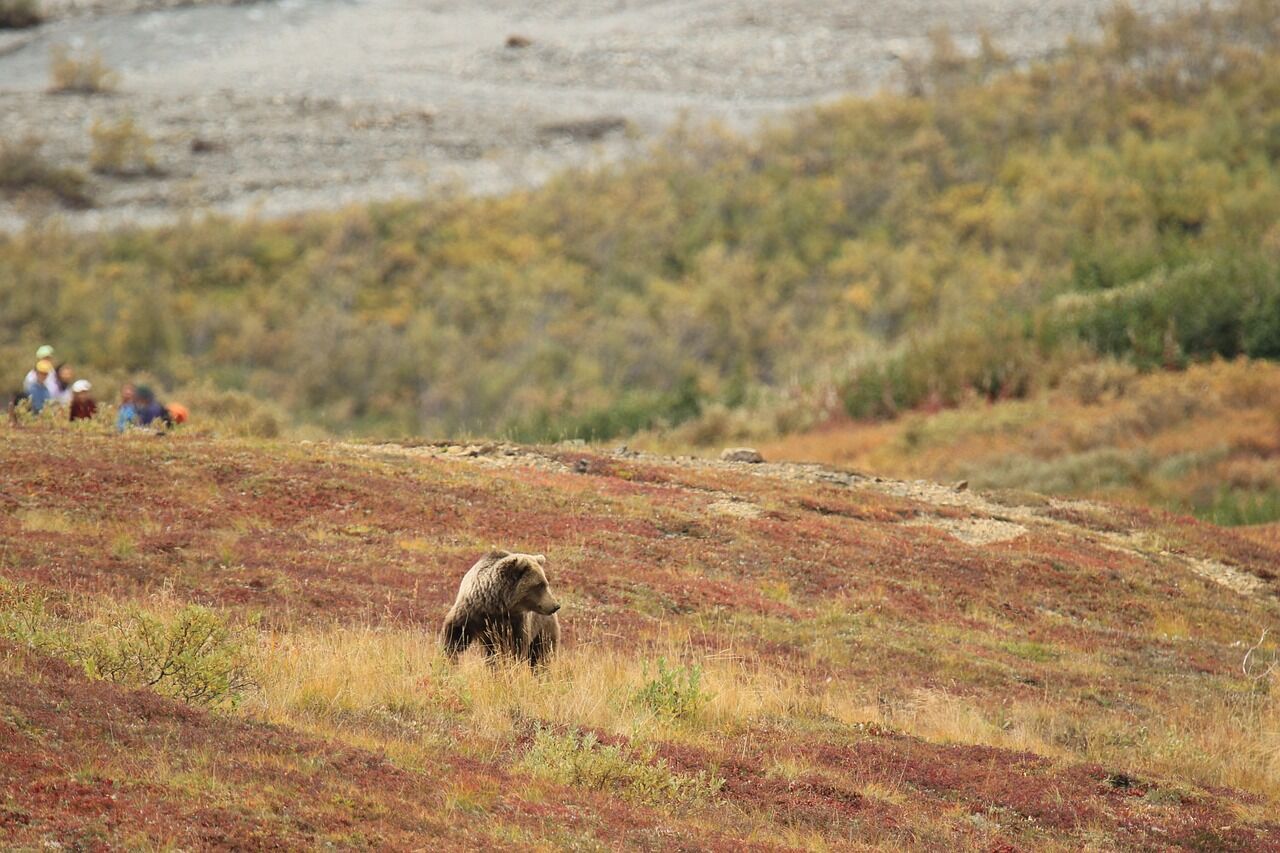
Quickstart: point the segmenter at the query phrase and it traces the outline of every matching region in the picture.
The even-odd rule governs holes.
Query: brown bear
[[[485,555],[470,568],[462,579],[455,602],[445,618],[441,633],[441,642],[447,656],[453,660],[474,641],[479,641],[491,662],[499,655],[518,660],[526,660],[535,667],[546,662],[559,642],[560,632],[556,613],[561,607],[550,592],[545,570],[546,558],[542,555],[532,555],[496,550]]]

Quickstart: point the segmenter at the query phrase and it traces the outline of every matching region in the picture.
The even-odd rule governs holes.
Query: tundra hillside
[[[0,439],[0,837],[8,847],[338,847],[740,849],[1280,849],[1280,686],[1273,629],[1280,620],[1280,547],[1201,522],[1147,510],[873,478],[814,466],[704,462],[563,446],[296,443],[177,434],[111,436],[105,424],[34,423],[2,434]],[[494,544],[547,555],[565,631],[563,651],[544,674],[490,669],[475,655],[447,666],[434,637],[466,567]],[[49,476],[49,460],[76,460]]]
[[[877,423],[837,418],[809,430],[782,437],[769,437],[761,446],[768,458],[824,462],[895,476],[969,481],[973,486],[1105,499],[1147,506],[1161,506],[1224,525],[1242,525],[1244,535],[1277,537],[1280,530],[1280,365],[1244,359],[1145,374],[1123,362],[1111,360],[1084,364],[1065,371],[1056,387],[1022,400],[987,401],[975,398],[954,409],[927,408]],[[693,437],[699,430],[687,429],[677,433]],[[657,443],[671,444],[676,435],[669,435]]]
[[[54,224],[0,239],[0,361],[23,364],[37,344],[56,339],[60,352],[106,380],[146,370],[171,390],[236,391],[283,404],[291,421],[337,431],[387,435],[476,433],[526,439],[611,436],[695,419],[714,409],[800,397],[780,426],[791,430],[839,410],[856,417],[885,417],[932,400],[950,406],[975,389],[990,396],[1021,396],[1051,383],[1064,366],[1106,354],[1145,368],[1208,358],[1280,356],[1279,313],[1280,1],[1243,0],[1156,25],[1118,6],[1097,45],[1070,44],[1043,62],[1013,69],[994,43],[967,57],[939,33],[931,57],[906,63],[901,90],[802,112],[748,139],[691,124],[638,160],[598,171],[569,173],[539,189],[493,198],[456,197],[363,207],[280,222],[199,220],[166,229],[71,235]],[[11,146],[4,192],[87,192],[61,164],[37,162]]]

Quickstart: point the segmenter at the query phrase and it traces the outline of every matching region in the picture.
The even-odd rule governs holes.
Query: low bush
[[[1259,254],[1236,253],[1231,256],[1212,256],[1181,267],[1160,269],[1124,288],[1103,292],[1095,298],[1075,302],[1069,310],[1048,315],[1043,331],[1049,342],[1073,337],[1100,354],[1129,359],[1141,367],[1178,367],[1214,356],[1232,358],[1242,354],[1261,357],[1280,352],[1280,323],[1275,318],[1275,308],[1280,305],[1280,264]]]
[[[1124,397],[1137,379],[1139,372],[1132,364],[1115,358],[1107,358],[1083,363],[1067,371],[1059,382],[1059,387],[1077,401],[1085,405],[1094,405],[1110,400]]]
[[[126,117],[116,122],[95,121],[90,130],[92,141],[90,164],[92,171],[99,174],[121,177],[133,177],[157,174],[157,166],[151,152],[151,139],[136,123],[132,117]]]
[[[540,727],[522,761],[523,768],[535,774],[562,784],[603,792],[614,792],[634,800],[657,805],[689,805],[714,799],[725,781],[704,769],[692,774],[674,773],[663,758],[656,758],[653,746],[639,747],[601,744],[593,733],[570,733],[561,735]]]
[[[28,139],[21,142],[0,142],[0,194],[12,197],[23,195],[47,196],[69,207],[84,208],[92,206],[93,198],[89,191],[87,178],[83,173],[75,169],[53,165],[41,155],[41,142],[35,139]]]
[[[984,488],[1018,489],[1047,494],[1079,494],[1142,484],[1155,465],[1153,457],[1145,451],[1131,451],[1113,448],[1102,448],[1041,460],[1018,454],[1007,455],[994,464],[988,462],[965,473],[975,485]]]
[[[669,667],[664,657],[658,657],[656,664],[656,671],[634,695],[634,702],[651,710],[660,715],[672,718],[688,718],[694,716],[705,703],[708,697],[702,688],[702,669],[698,665]],[[645,676],[649,676],[649,667],[645,665]]]
[[[217,613],[196,605],[188,605],[165,620],[142,612],[128,613],[110,621],[106,630],[90,638],[80,653],[88,674],[113,682],[151,688],[162,694],[195,704],[210,705],[236,705],[251,682],[246,672],[247,660],[245,644]]]
[[[58,633],[52,629],[52,617],[48,611],[48,598],[34,589],[0,580],[0,636],[22,644],[45,650],[52,650],[62,645],[62,640]]]
[[[235,707],[250,684],[248,647],[243,638],[215,611],[189,604],[176,611],[151,613],[133,607],[108,611],[99,619],[75,620],[53,612],[48,597],[28,587],[0,582],[0,635],[80,665],[90,676],[133,687],[144,687],[194,705]]]
[[[276,438],[284,432],[288,423],[287,413],[280,407],[240,391],[222,390],[207,382],[174,392],[172,397],[186,406],[192,413],[192,426],[199,429],[209,427],[220,434],[262,438]]]
[[[107,66],[98,52],[74,53],[65,46],[59,45],[52,48],[50,69],[51,81],[49,92],[57,94],[101,94],[113,91],[118,83],[118,75]]]
[[[1213,493],[1212,497],[1193,506],[1193,512],[1199,518],[1223,526],[1235,526],[1265,524],[1280,521],[1280,488],[1256,489],[1240,489],[1224,487]]]
[[[1010,321],[987,326],[975,325],[945,329],[882,360],[873,361],[854,371],[840,391],[846,413],[855,418],[886,418],[920,406],[955,406],[968,396],[979,395],[991,400],[1023,397],[1033,389],[1037,381],[1044,381],[1046,360],[1027,334]]]

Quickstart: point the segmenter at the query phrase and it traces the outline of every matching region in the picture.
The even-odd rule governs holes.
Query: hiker
[[[123,433],[130,426],[135,424],[137,416],[136,403],[136,387],[131,383],[127,383],[121,387],[121,401],[117,411],[116,429],[118,433]]]
[[[61,391],[54,373],[52,359],[54,352],[53,347],[47,344],[39,347],[36,352],[36,362],[47,361],[49,366],[42,381],[51,396],[55,395]],[[37,381],[37,370],[33,368],[26,375],[23,385],[23,391],[29,395],[33,384]]]
[[[140,386],[135,389],[135,401],[136,421],[138,425],[144,427],[169,428],[173,426],[173,419],[168,410],[157,400],[153,391],[148,386]],[[157,425],[156,421],[161,421]]]
[[[50,388],[50,379],[54,371],[53,363],[47,358],[42,358],[37,361],[33,370],[29,372],[25,381],[23,391],[26,395],[32,413],[38,414],[54,396],[54,388]]]
[[[71,421],[92,419],[97,413],[97,404],[90,394],[92,386],[90,382],[82,379],[74,382],[71,386],[70,417]]]
[[[63,405],[70,405],[73,394],[72,387],[75,383],[75,370],[67,361],[56,366],[54,374],[54,382],[58,390],[54,393],[54,401]]]

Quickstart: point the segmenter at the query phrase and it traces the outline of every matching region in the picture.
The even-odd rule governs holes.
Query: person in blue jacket
[[[148,386],[140,386],[135,389],[135,399],[136,421],[139,426],[157,429],[173,427],[172,417],[165,406],[158,401],[153,391]]]
[[[131,426],[137,424],[136,397],[136,390],[134,384],[126,383],[121,389],[121,401],[117,411],[116,428],[118,432],[122,433]]]
[[[24,385],[24,392],[32,413],[38,414],[53,397],[48,381],[53,372],[53,364],[48,358],[37,360],[34,370],[29,373]]]

